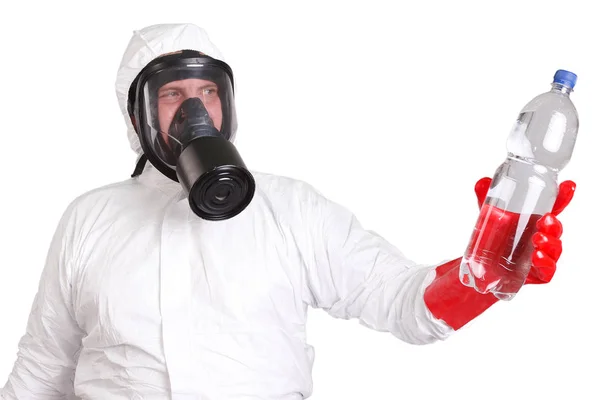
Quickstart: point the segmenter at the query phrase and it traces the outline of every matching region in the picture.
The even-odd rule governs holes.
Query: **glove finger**
[[[548,236],[558,239],[560,238],[563,232],[563,228],[562,224],[553,213],[547,213],[537,221],[536,226],[538,232],[542,232]]]
[[[544,284],[550,282],[554,275],[556,271],[556,262],[548,255],[542,251],[537,250],[533,252],[532,261],[532,267],[530,271],[526,280],[526,284]]]
[[[488,177],[484,177],[477,181],[475,185],[475,192],[477,197],[478,203],[479,208],[481,208],[486,198],[492,179]]]
[[[558,215],[566,208],[573,198],[576,187],[575,182],[568,180],[563,182],[559,185],[559,189],[557,197],[554,205],[552,211],[553,215]]]
[[[532,239],[535,250],[539,250],[541,251],[550,257],[556,262],[559,258],[562,252],[562,241],[555,237],[549,236],[542,232],[536,232]]]

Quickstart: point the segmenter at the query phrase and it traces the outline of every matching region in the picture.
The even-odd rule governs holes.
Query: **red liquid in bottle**
[[[484,204],[482,208],[461,266],[461,280],[465,285],[474,287],[478,292],[484,293],[493,292],[499,298],[507,300],[513,297],[524,283],[531,266],[533,250],[532,236],[537,232],[536,223],[543,216],[536,214],[520,214],[503,210],[489,204]]]

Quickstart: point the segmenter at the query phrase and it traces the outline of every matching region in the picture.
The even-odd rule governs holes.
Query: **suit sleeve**
[[[74,222],[72,204],[63,215],[53,236],[42,273],[37,292],[33,301],[25,332],[18,344],[17,358],[5,385],[0,391],[0,398],[5,400],[24,399],[73,399],[73,379],[82,337],[82,332],[75,320],[72,304],[71,272],[73,264],[73,242],[76,231]]]
[[[360,323],[374,330],[391,333],[396,337],[410,344],[426,344],[445,339],[454,332],[446,323],[433,317],[424,302],[424,291],[434,278],[436,265],[419,265],[405,257],[398,249],[376,233],[365,229],[353,214],[343,207],[327,199],[318,192],[310,190],[310,195],[303,212],[303,225],[307,228],[304,260],[305,270],[305,300],[310,306],[323,309],[335,318],[358,319]]]

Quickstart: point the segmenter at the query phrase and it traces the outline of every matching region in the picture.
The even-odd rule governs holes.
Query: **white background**
[[[599,266],[598,255],[598,152],[600,148],[600,61],[597,54],[600,26],[593,1],[437,1],[291,2],[173,1],[120,1],[111,6],[96,2],[6,2],[0,11],[1,55],[0,71],[2,128],[0,216],[0,382],[7,377],[12,367],[51,237],[59,217],[73,197],[96,187],[129,178],[136,155],[130,150],[114,90],[116,70],[133,30],[155,23],[192,22],[204,27],[235,70],[239,123],[237,147],[251,168],[307,180],[333,199],[352,209],[366,227],[379,232],[412,258],[423,263],[435,263],[462,255],[478,212],[473,187],[478,178],[491,175],[504,158],[506,136],[520,108],[534,96],[549,89],[554,71],[564,67],[580,75],[573,99],[579,111],[581,124],[573,160],[559,177],[577,181],[576,198],[562,215],[564,249],[555,278],[549,285],[527,287],[511,302],[498,304],[448,340],[428,346],[409,346],[387,334],[370,331],[353,321],[334,320],[321,311],[310,312],[309,342],[316,347],[313,399],[588,399],[597,398],[599,345],[597,331]]]

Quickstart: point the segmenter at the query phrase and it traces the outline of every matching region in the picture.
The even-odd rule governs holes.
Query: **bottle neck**
[[[559,83],[552,83],[552,85],[551,92],[564,94],[565,95],[569,96],[570,94],[573,90],[572,88],[566,86]]]
[[[533,159],[528,158],[519,156],[512,153],[508,153],[507,162],[513,165],[514,168],[520,168],[531,169],[540,175],[546,175],[556,179],[560,170],[559,168],[555,168],[550,166],[543,165],[538,163]]]

